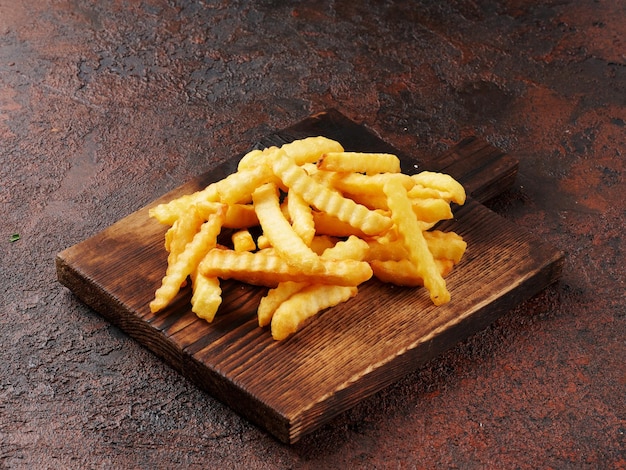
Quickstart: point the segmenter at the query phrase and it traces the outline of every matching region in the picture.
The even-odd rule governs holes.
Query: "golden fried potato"
[[[233,248],[235,252],[248,251],[253,251],[257,248],[253,237],[249,230],[243,229],[235,232],[231,235],[231,239],[233,244]]]
[[[264,327],[270,324],[272,318],[277,308],[294,294],[301,290],[308,285],[306,282],[282,281],[274,288],[270,289],[266,295],[261,298],[257,311],[257,315],[259,326]]]
[[[331,190],[313,179],[289,157],[284,153],[279,153],[273,163],[273,168],[275,173],[285,185],[299,193],[304,200],[320,211],[325,212],[359,229],[364,233],[370,235],[379,234],[390,228],[392,224],[391,219],[354,202],[344,197],[336,191]]]
[[[192,206],[191,208],[180,216],[166,233],[165,238],[165,247],[168,252],[168,264],[174,264],[177,258],[184,250],[188,243],[192,241],[195,235],[199,230],[201,225],[206,219],[196,206]]]
[[[246,204],[251,201],[254,190],[265,183],[277,182],[270,166],[265,165],[260,166],[236,172],[217,183],[220,202],[231,204],[239,203]]]
[[[416,267],[410,260],[405,258],[397,261],[393,260],[382,261],[380,260],[372,260],[371,265],[375,277],[383,282],[400,286],[404,286],[419,287],[424,286],[424,280]],[[447,276],[454,266],[454,261],[447,259],[435,259],[434,262],[442,277]]]
[[[427,243],[429,251],[432,253],[434,258],[452,260],[455,264],[459,263],[467,248],[467,244],[460,235],[453,232],[445,232],[437,230],[422,232]]]
[[[370,279],[373,274],[371,268],[367,262],[354,260],[321,260],[324,269],[320,272],[304,272],[299,267],[289,263],[281,255],[264,252],[237,252],[230,250],[213,249],[209,251],[200,264],[199,271],[208,277],[217,277],[221,279],[235,279],[255,285],[274,287],[280,282],[289,281],[339,285],[358,285]]]
[[[260,326],[265,326],[269,324],[276,309],[284,302],[297,292],[308,286],[307,282],[299,282],[287,281],[279,283],[277,287],[270,289],[266,295],[261,299],[258,309],[258,320]],[[357,237],[351,236],[345,241],[340,241],[324,250],[320,257],[325,260],[363,260],[366,256],[369,246],[365,241]],[[311,312],[310,316],[314,315]]]
[[[368,236],[363,231],[347,222],[339,220],[336,216],[328,214],[327,212],[313,211],[312,213],[314,221],[314,225],[316,230],[316,234],[334,237],[347,237],[351,235],[355,235],[364,238]]]
[[[416,184],[410,176],[402,173],[385,173],[370,175],[366,175],[358,173],[337,173],[332,182],[334,187],[340,191],[347,197],[372,209],[388,209],[387,204],[386,197],[383,191],[384,184],[391,179],[398,179],[408,191]]]
[[[429,223],[435,223],[444,220],[452,219],[453,217],[452,211],[449,203],[442,199],[431,198],[423,199],[411,199],[411,205],[414,213],[418,221]]]
[[[306,202],[299,194],[292,190],[289,190],[287,197],[287,209],[294,232],[298,234],[304,243],[308,246],[310,245],[315,235],[316,231],[311,207]]]
[[[466,199],[465,191],[462,185],[449,175],[441,173],[426,171],[413,175],[412,178],[417,186],[433,189],[437,191],[440,197],[449,202],[454,202],[460,205],[464,204]],[[408,192],[410,198],[416,197],[415,193]]]
[[[427,171],[410,176],[400,172],[400,161],[394,154],[346,152],[340,143],[324,137],[310,137],[275,147],[250,151],[241,158],[236,172],[196,192],[152,207],[148,215],[171,227],[165,232],[165,248],[168,252],[167,267],[162,282],[149,306],[152,312],[164,310],[190,278],[192,291],[191,309],[200,318],[212,322],[222,302],[220,280],[233,279],[270,288],[258,305],[257,314],[260,327],[271,325],[272,337],[278,340],[287,338],[320,312],[347,300],[357,294],[358,286],[375,276],[381,281],[406,286],[424,286],[435,304],[440,305],[451,299],[444,278],[465,253],[468,244],[456,233],[431,230],[438,222],[452,217],[451,203],[464,204],[464,187],[447,175]]]
[[[438,270],[432,254],[429,250],[426,241],[413,212],[411,202],[407,195],[407,191],[398,181],[390,180],[383,188],[388,200],[388,204],[391,211],[391,216],[400,237],[403,241],[408,252],[408,258],[415,266],[430,294],[431,299],[435,305],[441,305],[450,301],[450,294],[447,289],[445,281]]]
[[[150,304],[150,310],[154,313],[166,307],[179,291],[180,287],[189,275],[194,272],[200,261],[205,254],[216,245],[217,237],[221,229],[226,210],[226,206],[222,206],[222,210],[210,216],[208,220],[202,224],[200,231],[195,234],[191,242],[186,245],[184,250],[167,269],[161,285],[155,293],[155,297]]]
[[[351,286],[323,285],[317,285],[313,284],[303,288],[281,303],[272,316],[271,325],[271,329],[272,337],[276,340],[283,340],[299,330],[306,321],[323,310],[337,305],[342,302],[346,301],[357,294],[357,287]]]
[[[384,153],[339,152],[326,152],[318,163],[318,167],[322,170],[351,173],[364,173],[368,175],[383,173],[400,173],[400,161],[396,155]]]
[[[200,202],[219,202],[219,196],[218,189],[216,184],[211,184],[204,189],[188,195],[184,195],[178,198],[172,200],[166,203],[163,203],[149,209],[149,216],[156,219],[161,223],[171,226],[176,220],[193,206]]]
[[[255,189],[252,196],[255,210],[264,234],[268,239],[271,245],[283,256],[287,263],[299,268],[306,273],[322,272],[324,268],[318,255],[312,251],[308,245],[300,238],[282,212],[280,207],[278,189],[274,183],[267,183]]]
[[[222,301],[220,282],[218,278],[209,278],[201,274],[196,274],[193,279],[192,284],[192,295],[191,302],[192,310],[198,317],[203,319],[208,322],[212,322]]]
[[[316,163],[325,153],[334,152],[341,152],[344,150],[340,143],[322,136],[315,136],[293,141],[282,146],[281,149],[298,165],[302,165],[306,163]]]

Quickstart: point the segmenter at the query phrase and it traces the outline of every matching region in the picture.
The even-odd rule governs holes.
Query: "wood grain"
[[[184,289],[168,309],[153,315],[147,306],[160,283],[167,262],[162,238],[166,228],[148,217],[148,206],[126,217],[96,235],[56,255],[58,279],[80,299],[198,385],[282,441],[292,443],[465,338],[478,331],[522,301],[535,294],[559,278],[563,261],[562,253],[506,221],[479,203],[509,188],[517,171],[517,161],[480,139],[467,138],[436,160],[417,163],[364,128],[331,109],[265,138],[256,147],[279,144],[311,135],[323,135],[340,141],[347,150],[393,152],[401,158],[403,171],[410,173],[422,169],[445,171],[462,181],[471,197],[441,229],[459,232],[469,244],[464,258],[446,280],[453,300],[440,308],[432,305],[425,290],[393,287],[373,280],[363,285],[355,298],[325,312],[287,341],[275,342],[268,330],[257,327],[256,307],[264,289],[230,281],[223,284],[223,305],[212,324],[197,319],[189,307],[190,289]],[[152,205],[197,190],[235,170],[238,158],[234,158],[155,201]]]

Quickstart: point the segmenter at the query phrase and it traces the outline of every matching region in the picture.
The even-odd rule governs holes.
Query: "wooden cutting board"
[[[166,228],[147,216],[150,206],[202,188],[234,171],[239,158],[233,158],[88,239],[59,253],[56,259],[58,279],[80,299],[168,363],[180,373],[248,419],[262,427],[282,441],[292,443],[370,395],[387,386],[461,340],[478,331],[522,301],[534,295],[560,277],[564,254],[479,204],[511,186],[517,171],[517,161],[480,139],[467,138],[439,158],[424,163],[413,160],[333,109],[313,116],[289,128],[269,136],[256,146],[277,145],[308,136],[323,135],[341,142],[347,150],[396,153],[401,159],[403,172],[412,173],[426,169],[449,173],[460,181],[471,196],[465,205],[456,209],[454,220],[445,222],[440,228],[457,232],[469,243],[464,259],[446,279],[453,300],[440,308],[432,305],[425,290],[394,287],[371,280],[361,287],[357,297],[325,312],[288,340],[276,343],[268,330],[257,327],[256,307],[264,289],[233,282],[223,283],[223,305],[211,325],[195,317],[189,306],[190,290],[185,288],[166,311],[153,315],[147,307],[165,272],[166,260],[163,239]]]

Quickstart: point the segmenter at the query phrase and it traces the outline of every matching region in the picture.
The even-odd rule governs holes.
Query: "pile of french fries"
[[[261,327],[270,326],[272,337],[278,341],[289,337],[320,312],[348,300],[357,294],[358,286],[373,277],[394,285],[426,287],[434,305],[442,305],[451,299],[444,278],[461,259],[466,249],[466,242],[457,234],[432,229],[437,222],[452,218],[451,203],[464,204],[466,195],[463,187],[449,175],[425,171],[414,175],[401,173],[399,158],[392,154],[346,152],[339,142],[323,137],[310,137],[283,145],[249,152],[240,161],[236,172],[204,189],[156,206],[150,210],[150,216],[169,226],[165,236],[165,248],[168,252],[167,269],[150,307],[152,313],[166,308],[184,285],[191,281],[193,313],[209,322],[213,321],[221,302],[220,280],[233,279],[270,288],[258,305],[258,322]]]

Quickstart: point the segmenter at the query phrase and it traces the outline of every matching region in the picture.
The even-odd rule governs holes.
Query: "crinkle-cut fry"
[[[266,295],[261,298],[257,311],[258,322],[260,327],[264,327],[270,324],[273,315],[277,308],[285,301],[294,294],[308,285],[306,282],[300,282],[287,281],[283,282],[280,282],[276,287],[269,290]]]
[[[154,313],[166,307],[176,295],[188,276],[195,271],[203,256],[211,249],[216,246],[216,241],[221,229],[226,209],[224,205],[222,212],[211,215],[208,220],[202,224],[200,230],[186,246],[184,250],[176,259],[174,264],[168,265],[166,272],[161,285],[155,293],[155,297],[150,303],[150,310]]]
[[[257,246],[258,250],[266,250],[271,249],[273,250],[271,242],[268,237],[263,234],[262,234],[257,237]]]
[[[192,296],[191,300],[192,312],[208,322],[212,322],[222,301],[220,283],[218,278],[210,278],[198,273],[193,277],[192,284]]]
[[[271,329],[272,337],[276,340],[283,340],[290,336],[301,328],[306,321],[316,315],[323,310],[337,305],[348,300],[357,294],[357,287],[352,287],[329,285],[312,285],[306,287],[292,295],[277,308],[272,317],[271,324]]]
[[[259,224],[254,208],[252,204],[228,204],[223,224],[224,228],[240,229],[252,227]],[[215,212],[217,205],[222,204],[218,202],[201,201],[195,204],[196,209],[208,217],[208,215]]]
[[[444,220],[452,219],[453,216],[450,204],[443,199],[436,199],[434,198],[422,199],[416,198],[418,199],[411,199],[413,211],[418,220],[427,223],[435,223]]]
[[[401,173],[400,161],[396,155],[385,153],[339,152],[326,152],[318,162],[318,167],[323,170],[342,172],[361,173],[372,175],[382,173]]]
[[[253,227],[259,224],[253,204],[229,204],[224,223],[224,228],[240,229]]]
[[[258,149],[253,149],[246,153],[240,160],[237,167],[237,171],[253,169],[259,165],[265,163],[267,154],[271,152],[276,147],[272,148],[271,147],[262,150]]]
[[[231,240],[233,244],[233,249],[238,252],[243,251],[253,251],[257,248],[254,239],[252,235],[248,229],[242,229],[235,232],[231,235]]]
[[[321,136],[316,136],[297,140],[283,145],[281,148],[297,165],[302,165],[306,163],[312,163],[317,162],[322,155],[329,152],[342,152],[344,149],[340,143],[331,139]]]
[[[451,201],[452,197],[452,194],[448,192],[426,187],[420,184],[416,184],[408,191],[408,195],[410,199],[420,199],[439,198],[443,199],[447,202]]]
[[[352,260],[322,260],[324,271],[319,273],[306,273],[290,264],[281,255],[262,252],[237,252],[230,250],[213,249],[209,251],[199,265],[199,270],[208,277],[217,277],[221,279],[236,279],[250,284],[270,287],[274,287],[280,282],[289,281],[341,285],[358,285],[370,279],[373,271],[367,262]]]
[[[335,245],[327,249],[322,253],[321,258],[323,260],[341,260],[350,259],[360,261],[364,260],[366,258],[369,251],[369,244],[364,240],[356,236],[350,236],[345,241],[338,241]]]
[[[313,211],[314,224],[316,229],[316,234],[334,237],[346,237],[351,235],[355,235],[363,238],[368,236],[362,232],[363,231],[346,222],[340,220],[336,217],[325,212]]]
[[[344,197],[339,193],[328,188],[314,180],[286,154],[279,152],[273,163],[273,171],[283,182],[287,186],[300,194],[305,201],[320,211],[326,212],[351,225],[358,228],[366,234],[371,235],[382,233],[391,227],[392,223],[390,218],[370,210],[366,207]]]
[[[371,210],[383,211],[388,212],[387,201],[384,193],[365,192],[355,193],[343,192],[344,197],[347,197],[355,202],[364,206]]]
[[[310,176],[315,177],[315,175],[319,172],[324,173],[335,174],[335,172],[322,172],[317,168],[317,164],[315,163],[305,163],[299,166]]]
[[[310,248],[316,253],[320,255],[327,249],[333,247],[340,239],[340,238],[327,235],[315,235],[311,241]]]
[[[423,278],[413,263],[407,259],[389,260],[385,261],[379,260],[372,260],[371,265],[375,277],[383,282],[400,286],[404,286],[419,287],[424,286],[424,282]],[[435,264],[442,277],[448,276],[454,265],[454,261],[449,259],[435,259]]]
[[[159,204],[149,209],[149,216],[164,224],[171,226],[180,216],[186,212],[189,207],[203,201],[212,202],[219,202],[219,195],[216,183],[213,183],[205,188],[190,194],[183,195],[166,203]]]
[[[394,240],[381,242],[377,237],[373,239],[368,239],[369,250],[367,256],[366,261],[371,262],[375,260],[382,261],[397,261],[408,258],[408,251],[403,240]]]
[[[409,255],[409,259],[416,267],[420,275],[423,279],[425,288],[429,291],[431,299],[435,305],[441,305],[450,301],[450,294],[447,289],[445,281],[438,270],[432,254],[429,250],[427,243],[415,217],[405,188],[397,181],[391,180],[384,185],[384,191],[388,198],[388,204],[391,211],[391,217],[397,229],[399,235],[405,244]]]
[[[415,184],[411,176],[403,173],[385,173],[370,175],[366,175],[358,173],[335,173],[336,176],[332,179],[332,185],[337,189],[343,193],[347,193],[357,198],[360,196],[363,197],[367,195],[380,195],[384,197],[383,188],[385,183],[391,179],[398,179],[403,185],[408,192]],[[386,202],[382,207],[386,209]]]
[[[290,190],[287,196],[287,209],[293,230],[297,233],[306,245],[310,246],[312,240],[315,235],[315,226],[311,207],[306,203],[298,193]]]
[[[312,251],[308,245],[300,238],[282,212],[280,207],[278,189],[274,183],[266,183],[255,190],[253,194],[253,203],[264,234],[269,240],[272,246],[291,264],[307,273],[323,272],[324,268],[318,255]]]
[[[421,185],[427,188],[431,188],[440,191],[440,196],[450,202],[452,201],[461,205],[465,203],[466,197],[465,188],[451,176],[447,174],[427,171],[424,171],[411,176],[417,185]],[[409,192],[409,197],[413,197],[415,196]]]
[[[308,175],[317,182],[329,188],[336,189],[336,183],[342,178],[343,174],[338,172],[326,171],[321,170],[316,167],[313,171],[310,166],[306,165],[302,167]]]
[[[245,204],[250,202],[253,191],[258,187],[269,182],[278,182],[269,165],[260,165],[253,168],[235,172],[216,183],[221,202],[228,204],[242,203]]]
[[[426,241],[429,250],[435,259],[451,259],[455,264],[459,263],[467,248],[467,244],[460,235],[453,232],[445,232],[437,230],[431,231],[423,231],[422,233]],[[403,240],[382,240],[379,238],[367,239],[369,249],[365,260],[369,262],[374,260],[385,261],[398,261],[402,259],[408,258],[408,251]]]
[[[202,213],[196,209],[195,205],[187,209],[174,223],[167,231],[165,237],[165,247],[168,252],[168,264],[173,264],[178,256],[183,252],[187,244],[192,241],[194,236],[199,230],[202,224],[206,219]]]
[[[428,245],[429,250],[433,255],[433,257],[443,259],[451,259],[456,265],[460,262],[467,248],[467,242],[464,241],[462,237],[454,232],[445,232],[437,230],[423,232],[424,237]]]
[[[316,163],[326,152],[341,152],[344,150],[341,144],[338,142],[323,136],[316,136],[295,140],[281,146],[280,149],[285,152],[299,165],[310,163]],[[252,150],[242,157],[238,165],[238,170],[250,169],[272,160],[279,147],[271,146],[262,150]]]

